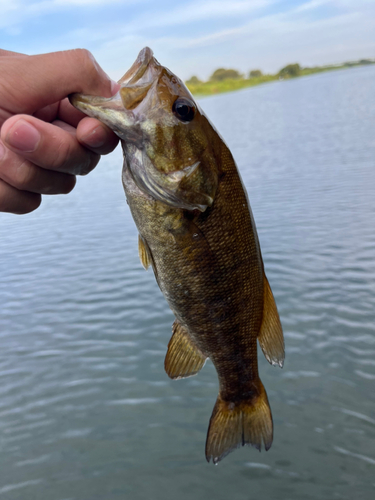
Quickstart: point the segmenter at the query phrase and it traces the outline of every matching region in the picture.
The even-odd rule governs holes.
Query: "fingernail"
[[[41,137],[40,133],[36,128],[26,121],[22,119],[20,119],[12,126],[8,133],[6,137],[6,141],[11,147],[23,152],[31,152],[35,151],[40,141]]]
[[[122,86],[113,80],[111,80],[111,96],[113,96],[118,92],[121,87]]]

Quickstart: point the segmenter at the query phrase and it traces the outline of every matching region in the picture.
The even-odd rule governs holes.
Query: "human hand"
[[[95,119],[86,117],[69,103],[67,96],[75,92],[111,97],[118,90],[119,85],[109,79],[88,51],[81,49],[31,56],[0,50],[0,211],[21,214],[29,213],[39,207],[42,194],[66,194],[74,188],[76,175],[85,175],[99,163],[100,155],[110,153],[117,145],[118,139],[109,128]]]

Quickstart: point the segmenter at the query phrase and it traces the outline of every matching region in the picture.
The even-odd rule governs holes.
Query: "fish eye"
[[[177,98],[172,107],[172,110],[174,114],[179,120],[184,122],[188,122],[192,121],[195,115],[196,108],[194,102],[189,99],[181,97],[182,98]]]

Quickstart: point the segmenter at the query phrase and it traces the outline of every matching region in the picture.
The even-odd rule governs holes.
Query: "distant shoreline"
[[[243,78],[243,77],[234,79],[230,78],[224,79],[220,81],[214,81],[210,80],[205,82],[201,81],[192,83],[188,79],[185,83],[192,94],[199,97],[234,91],[254,86],[273,81],[291,79],[318,73],[336,70],[346,69],[360,66],[375,65],[375,59],[365,59],[357,61],[347,62],[340,64],[323,66],[300,68],[298,74],[292,76],[284,71],[288,66],[279,71],[277,74],[269,74],[248,78]]]

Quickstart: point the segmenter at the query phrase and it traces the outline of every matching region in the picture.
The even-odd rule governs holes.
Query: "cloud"
[[[181,1],[172,8],[166,1],[154,2],[150,0],[35,0],[14,0],[10,2],[6,0],[0,0],[0,28],[8,28],[15,24],[20,26],[25,25],[29,19],[53,13],[71,13],[72,8],[85,10],[103,7],[107,11],[112,8],[115,14],[119,9],[126,14],[124,10],[128,5],[137,6],[139,14],[133,21],[127,23],[127,29],[133,31],[144,30],[151,27],[160,27],[175,26],[219,18],[230,18],[247,14],[251,12],[276,2],[278,0],[235,0],[231,1],[225,0],[209,0],[205,2],[198,0],[187,2]],[[148,9],[142,9],[141,5],[146,3],[150,5]],[[114,23],[117,24],[119,17],[114,17]],[[100,19],[100,14],[98,14],[98,22]]]
[[[7,47],[11,50],[17,50],[35,53],[77,47],[86,47],[92,52],[108,74],[118,79],[132,63],[140,49],[147,45],[151,47],[160,61],[184,79],[196,74],[202,78],[207,78],[218,66],[233,67],[244,73],[255,67],[273,73],[289,62],[298,62],[303,65],[316,65],[375,56],[375,2],[371,0],[310,0],[297,2],[289,0],[206,0],[182,0],[175,2],[168,0],[47,0],[32,1],[16,0],[12,2],[0,0],[0,26],[7,30],[18,43],[17,48]],[[34,31],[30,34],[29,21],[35,18],[41,23],[47,13],[51,17],[52,13],[58,14],[54,19],[56,30],[48,35]],[[93,15],[87,16],[88,8]]]
[[[269,13],[257,16],[245,15],[231,28],[215,29],[214,25],[208,26],[203,35],[195,33],[181,35],[177,30],[162,31],[161,35],[142,28],[151,26],[155,20],[149,20],[149,24],[141,25],[135,20],[113,31],[119,35],[103,41],[95,52],[100,62],[105,61],[106,71],[118,79],[133,61],[141,48],[146,45],[152,47],[157,58],[163,63],[185,79],[194,74],[206,79],[219,66],[234,67],[245,73],[252,68],[260,68],[264,71],[275,72],[287,63],[298,62],[303,65],[315,65],[339,62],[349,59],[375,56],[375,43],[373,35],[375,31],[375,7],[364,0],[357,0],[367,7],[362,12],[358,4],[346,5],[344,9],[336,9],[340,2],[332,0],[312,0],[304,4],[306,8],[300,9],[301,5],[275,13]],[[333,7],[326,16],[315,16],[315,10],[328,6]],[[164,21],[164,26],[168,26],[176,12],[182,12],[182,6],[172,11]],[[195,19],[203,19],[208,10],[204,9],[200,12],[194,12]],[[242,2],[238,2],[238,9],[243,8]],[[219,2],[223,7],[222,13],[226,2]]]
[[[294,13],[306,11],[310,10],[315,9],[322,6],[333,2],[330,0],[312,0],[307,2],[297,6],[297,7],[293,9]]]
[[[174,26],[209,20],[211,21],[218,18],[222,18],[226,19],[245,15],[275,3],[275,0],[254,0],[250,1],[246,0],[212,0],[204,2],[197,0],[157,14],[152,16],[141,16],[133,21],[132,25],[143,29],[154,26],[161,27]]]
[[[95,8],[102,7],[107,8],[112,5],[122,5],[141,4],[148,0],[41,0],[34,1],[26,0],[12,0],[11,2],[7,0],[0,0],[0,28],[7,30],[16,24],[21,29],[29,20],[52,13],[67,12],[71,12],[72,8],[80,9]]]

